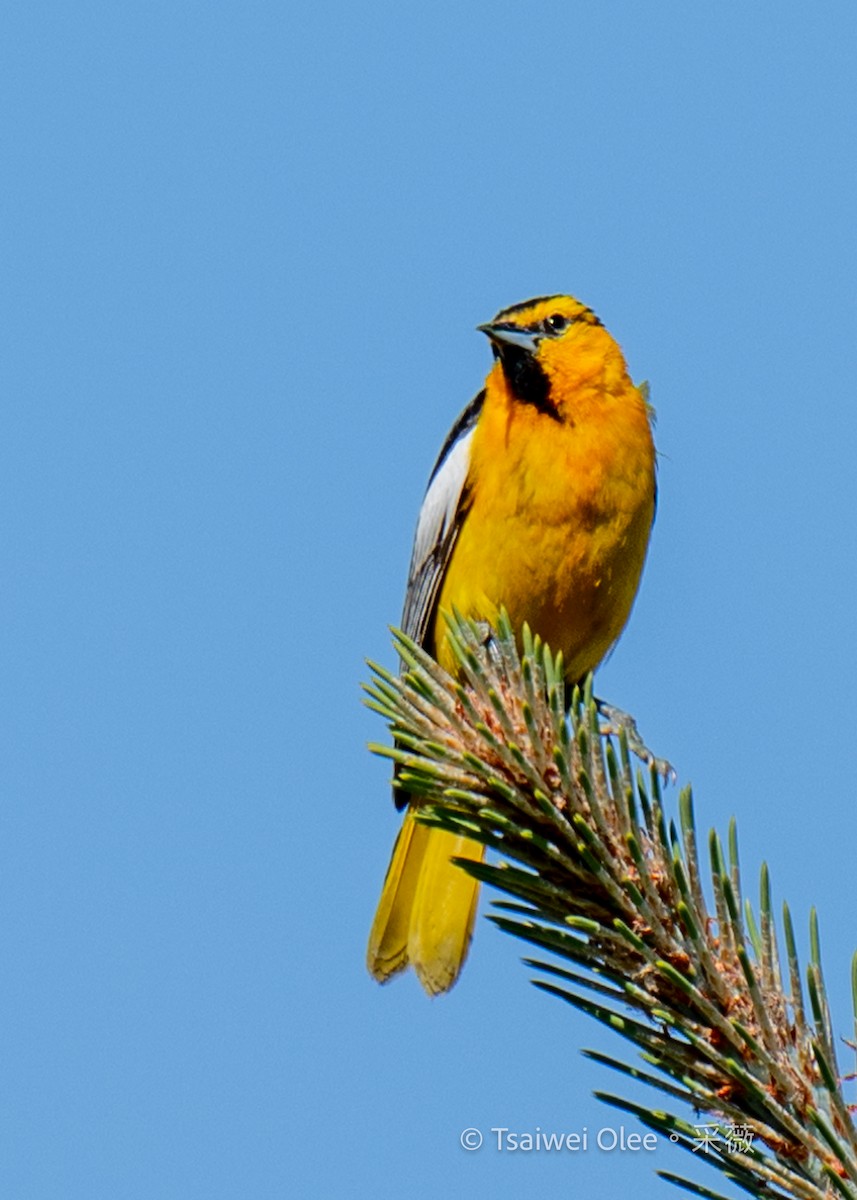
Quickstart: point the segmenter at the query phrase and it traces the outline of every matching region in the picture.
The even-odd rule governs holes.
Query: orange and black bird
[[[401,627],[454,675],[458,666],[447,644],[445,615],[454,612],[492,625],[504,606],[514,629],[526,624],[564,658],[567,681],[579,682],[604,659],[628,621],[644,565],[656,505],[656,476],[651,411],[644,391],[632,382],[620,347],[591,309],[567,294],[534,298],[504,309],[480,329],[490,340],[494,361],[483,388],[455,421],[431,474],[417,524]],[[478,883],[449,860],[453,857],[482,858],[483,848],[469,839],[417,823],[409,798],[398,796],[399,807],[408,807],[394,849],[369,939],[368,968],[382,982],[411,964],[429,994],[443,993],[455,983],[467,954],[477,908]]]

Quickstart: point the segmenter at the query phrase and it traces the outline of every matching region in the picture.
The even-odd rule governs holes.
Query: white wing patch
[[[443,456],[430,481],[419,515],[409,573],[402,624],[405,633],[420,644],[424,644],[445,573],[465,510],[464,500],[470,459],[470,451],[475,423],[480,408],[474,408],[472,420],[462,426],[458,436]]]
[[[409,581],[438,544],[445,539],[453,525],[469,467],[470,450],[473,434],[472,429],[457,441],[428,487],[419,515],[409,575]]]

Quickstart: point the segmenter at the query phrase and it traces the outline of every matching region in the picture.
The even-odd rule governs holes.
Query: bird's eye
[[[568,319],[561,314],[556,313],[549,316],[544,320],[544,328],[546,333],[553,336],[557,335],[565,330],[569,323]]]

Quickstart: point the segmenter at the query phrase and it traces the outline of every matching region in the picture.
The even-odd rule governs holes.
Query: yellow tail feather
[[[433,995],[448,990],[456,980],[465,960],[472,935],[478,900],[478,882],[450,862],[452,856],[482,860],[485,848],[469,839],[419,824],[409,809],[396,841],[369,940],[367,964],[372,975],[382,983],[411,963],[426,991]]]

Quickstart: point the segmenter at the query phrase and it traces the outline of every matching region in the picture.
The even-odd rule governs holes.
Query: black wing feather
[[[430,477],[418,522],[410,566],[402,619],[402,630],[419,645],[426,646],[435,614],[437,602],[453,549],[470,503],[467,464],[469,453],[469,438],[478,420],[484,401],[484,391],[478,394],[462,412],[454,424],[446,440]]]

